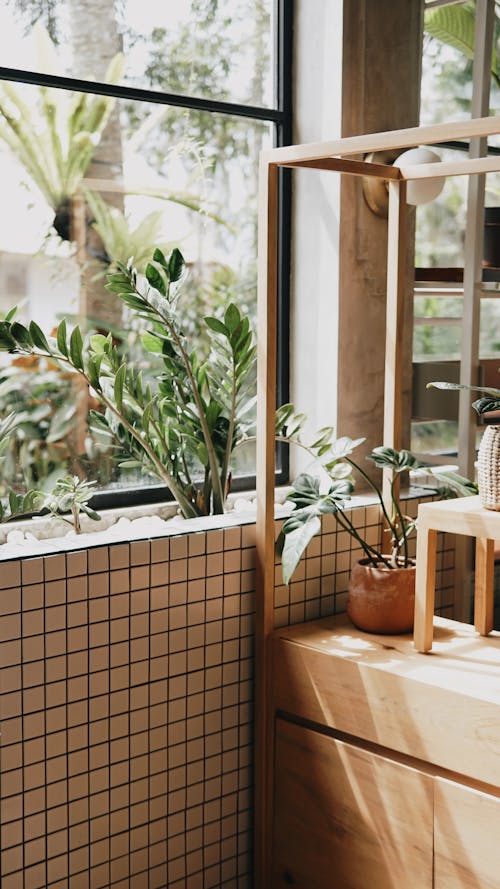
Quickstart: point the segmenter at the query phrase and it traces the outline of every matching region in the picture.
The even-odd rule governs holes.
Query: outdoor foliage
[[[0,89],[0,137],[9,146],[56,214],[55,227],[67,226],[68,203],[81,181],[91,161],[97,144],[110,116],[115,100],[105,96],[93,96],[87,93],[73,94],[65,90],[38,86],[36,107],[24,99],[22,88],[3,80]],[[35,27],[44,69],[58,73],[54,47],[48,35],[40,25]],[[117,83],[123,71],[124,59],[120,53],[111,60],[106,76],[107,83]],[[62,214],[62,220],[58,221],[58,214]]]
[[[196,347],[185,340],[180,320],[179,300],[184,274],[184,261],[179,249],[174,249],[168,258],[157,248],[146,268],[146,281],[140,280],[134,268],[122,266],[108,277],[108,289],[119,297],[133,315],[143,322],[142,346],[158,360],[158,380],[144,383],[142,371],[129,366],[110,335],[95,334],[85,339],[78,325],[69,334],[65,320],[58,326],[55,337],[47,337],[34,321],[26,327],[15,320],[13,311],[0,324],[0,349],[16,354],[41,355],[71,369],[84,379],[104,409],[104,413],[92,411],[92,422],[101,434],[113,439],[125,457],[121,465],[141,469],[155,476],[168,486],[186,517],[222,512],[231,482],[230,459],[236,445],[247,433],[247,418],[254,403],[254,377],[255,348],[249,322],[233,303],[228,306],[222,318],[205,318],[206,332],[211,340],[209,360],[200,361]]]

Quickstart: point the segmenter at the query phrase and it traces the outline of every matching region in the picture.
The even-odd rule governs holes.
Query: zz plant
[[[210,342],[209,358],[203,361],[184,335],[181,322],[180,296],[185,275],[184,258],[176,247],[167,258],[157,247],[143,277],[130,265],[118,264],[118,270],[108,275],[107,289],[121,299],[131,314],[142,322],[142,347],[158,360],[158,377],[146,380],[142,370],[129,365],[126,358],[114,343],[111,334],[84,337],[78,325],[69,332],[65,320],[61,321],[53,337],[47,336],[33,320],[26,326],[16,321],[12,310],[0,324],[0,351],[41,356],[70,369],[84,380],[102,406],[103,412],[91,412],[91,422],[98,432],[114,439],[125,458],[122,465],[138,468],[167,484],[186,518],[222,512],[231,483],[230,460],[236,445],[246,437],[251,409],[255,401],[255,348],[248,318],[243,317],[235,304],[229,304],[222,319],[207,316],[205,323]]]

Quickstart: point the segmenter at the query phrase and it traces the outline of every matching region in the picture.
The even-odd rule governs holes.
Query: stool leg
[[[476,631],[485,636],[493,629],[494,617],[494,541],[489,539],[477,538],[476,545],[475,583],[474,598],[474,624]]]
[[[426,652],[432,648],[433,632],[433,623],[435,596],[435,576],[437,531],[424,527],[418,527],[417,538],[416,566],[415,616],[414,625],[414,644],[417,651]]]

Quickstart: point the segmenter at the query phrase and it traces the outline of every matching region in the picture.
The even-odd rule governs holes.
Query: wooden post
[[[275,527],[274,520],[275,456],[276,368],[278,228],[278,167],[268,162],[266,155],[261,155],[259,176],[258,291],[257,369],[258,383],[257,422],[257,520],[256,543],[256,673],[255,696],[255,885],[267,889],[270,870],[270,847],[272,831],[272,808],[274,727],[270,718],[271,714],[268,637],[274,628],[274,577]]]
[[[482,278],[482,264],[484,232],[483,214],[485,187],[485,175],[470,175],[468,182],[467,210],[464,255],[464,284],[460,382],[466,385],[478,384],[479,364],[480,290]],[[491,74],[491,64],[494,29],[494,0],[478,0],[476,7],[476,19],[474,43],[472,118],[480,118],[488,115]],[[476,424],[475,414],[471,407],[471,393],[463,390],[459,395],[459,416],[458,451],[459,471],[471,479],[474,475]],[[470,605],[468,580],[472,573],[473,552],[470,540],[457,537],[455,548],[455,573],[454,616],[459,620],[469,620]],[[487,138],[476,137],[470,140],[469,157],[473,159],[482,157],[487,152]]]
[[[403,367],[405,296],[406,246],[406,218],[407,214],[406,195],[406,182],[389,181],[387,276],[385,363],[384,406],[384,422],[383,441],[384,445],[399,450],[402,446],[403,378],[404,371]],[[391,488],[393,473],[389,470],[383,470],[383,497],[387,512],[391,514]],[[395,494],[399,496],[399,477],[395,484]]]

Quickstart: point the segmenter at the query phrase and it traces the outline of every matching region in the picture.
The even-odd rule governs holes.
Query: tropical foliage
[[[39,87],[36,92],[36,104],[24,100],[22,88],[4,80],[0,87],[0,137],[10,148],[56,214],[56,228],[58,213],[67,214],[67,205],[87,171],[96,147],[114,106],[114,98],[85,93],[75,94],[65,90]],[[42,69],[58,73],[58,64],[53,44],[43,28],[36,25],[38,41],[43,62]],[[113,58],[107,70],[106,81],[114,84],[120,79],[124,65],[124,57],[120,54]]]
[[[500,410],[500,389],[493,387],[472,386],[456,383],[440,381],[435,381],[427,384],[427,388],[435,388],[445,390],[466,390],[479,393],[483,393],[482,397],[473,402],[472,406],[479,415],[492,411],[496,411]]]
[[[344,437],[330,443],[325,442],[321,457],[321,466],[328,483],[323,487],[319,477],[306,473],[299,476],[287,498],[295,506],[290,516],[285,520],[277,545],[281,552],[284,584],[289,582],[309,542],[321,530],[321,515],[332,514],[341,528],[352,536],[370,564],[388,568],[409,567],[408,539],[415,528],[415,519],[405,515],[397,495],[397,483],[401,474],[425,468],[408,450],[397,450],[387,447],[375,447],[367,458],[379,469],[390,470],[392,476],[389,507],[379,485],[351,455],[355,448],[362,440],[354,440]],[[363,538],[350,515],[348,504],[353,488],[350,473],[356,469],[376,495],[384,522],[386,538],[381,546],[375,546]],[[436,485],[430,489],[444,498],[477,494],[476,485],[453,472],[425,467],[426,471],[436,475]]]

